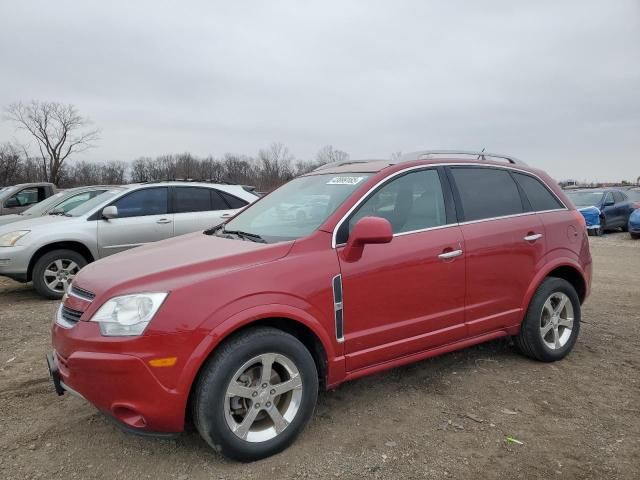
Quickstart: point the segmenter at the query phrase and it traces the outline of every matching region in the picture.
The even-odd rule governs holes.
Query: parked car
[[[628,226],[628,230],[632,239],[640,239],[640,208],[635,210],[634,210],[630,216]]]
[[[218,224],[258,198],[240,186],[185,182],[160,182],[114,187],[62,215],[39,217],[0,227],[0,275],[24,282],[32,281],[37,292],[47,298],[60,299],[76,273],[87,263],[144,244],[204,229]]]
[[[630,214],[633,210],[633,203],[624,191],[617,189],[605,188],[607,189],[588,189],[574,190],[567,192],[568,197],[579,210],[595,207],[600,211],[599,229],[594,232],[598,235],[605,231],[620,228],[626,232]]]
[[[636,209],[640,208],[640,187],[634,187],[627,189],[625,192],[633,204],[633,208]]]
[[[0,219],[0,226],[34,217],[44,216],[50,214],[64,214],[76,207],[96,196],[112,188],[111,186],[89,186],[87,187],[81,187],[60,191],[47,199],[29,208],[18,214],[3,215]]]
[[[53,352],[47,359],[57,393],[77,392],[127,430],[141,432],[181,432],[190,417],[207,443],[229,457],[247,462],[271,455],[290,445],[312,417],[319,388],[333,389],[342,382],[500,337],[512,336],[523,354],[546,363],[562,359],[573,349],[580,328],[581,306],[590,291],[592,262],[583,218],[548,174],[511,159],[480,160],[463,153],[454,158],[421,152],[402,162],[376,161],[335,163],[294,179],[218,227],[135,249],[86,266],[77,276],[57,312],[52,329]],[[325,199],[323,213],[292,222],[273,214],[283,206]]]
[[[3,188],[0,192],[0,216],[19,213],[51,196],[57,192],[56,186],[51,183],[27,183]]]

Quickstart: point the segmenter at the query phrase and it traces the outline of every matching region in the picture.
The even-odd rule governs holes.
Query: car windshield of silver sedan
[[[370,175],[366,173],[347,173],[343,174],[328,174],[304,176],[294,179],[250,206],[224,225],[205,232],[219,236],[235,236],[242,239],[269,243],[296,239],[309,235],[319,227]]]
[[[78,217],[90,212],[96,207],[112,198],[118,194],[122,192],[122,190],[110,190],[98,195],[82,204],[66,213],[65,216]]]

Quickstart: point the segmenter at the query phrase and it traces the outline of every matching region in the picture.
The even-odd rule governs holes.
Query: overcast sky
[[[433,148],[481,149],[509,153],[546,170],[556,178],[615,180],[640,176],[640,0],[564,1],[273,1],[57,1],[6,0],[0,6],[0,106],[19,100],[37,99],[73,103],[102,130],[98,147],[77,157],[92,160],[125,160],[174,152],[221,156],[224,152],[252,153],[274,141],[284,142],[296,157],[310,160],[323,145],[330,144],[349,153],[352,158],[388,158],[391,152]],[[11,124],[1,121],[0,142],[20,137]]]

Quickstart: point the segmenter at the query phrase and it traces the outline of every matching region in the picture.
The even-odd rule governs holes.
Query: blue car
[[[636,239],[640,239],[640,207],[632,212],[629,218],[628,226],[628,230],[632,238]]]
[[[566,192],[569,198],[585,217],[588,227],[591,226],[595,234],[598,235],[605,231],[620,228],[626,232],[628,228],[629,217],[634,209],[634,205],[624,190],[609,188],[603,188],[601,189],[586,189],[574,190]],[[594,208],[599,210],[599,221],[597,227],[594,223],[593,216]]]

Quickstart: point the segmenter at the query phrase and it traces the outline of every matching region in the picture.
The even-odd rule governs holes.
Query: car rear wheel
[[[573,286],[564,279],[548,277],[539,287],[531,301],[519,333],[515,338],[515,342],[520,351],[526,356],[540,361],[549,362],[560,360],[570,353],[576,341],[580,330],[581,307],[579,298]]]
[[[80,269],[88,263],[84,256],[75,251],[66,249],[59,249],[47,253],[41,256],[35,263],[32,274],[33,284],[36,291],[43,296],[50,299],[61,299],[71,282]]]
[[[292,443],[311,419],[316,404],[318,389],[318,376],[314,360],[304,345],[292,335],[273,328],[250,329],[223,345],[205,364],[197,382],[193,397],[193,417],[196,428],[207,443],[227,457],[241,461],[254,461],[282,451]]]

